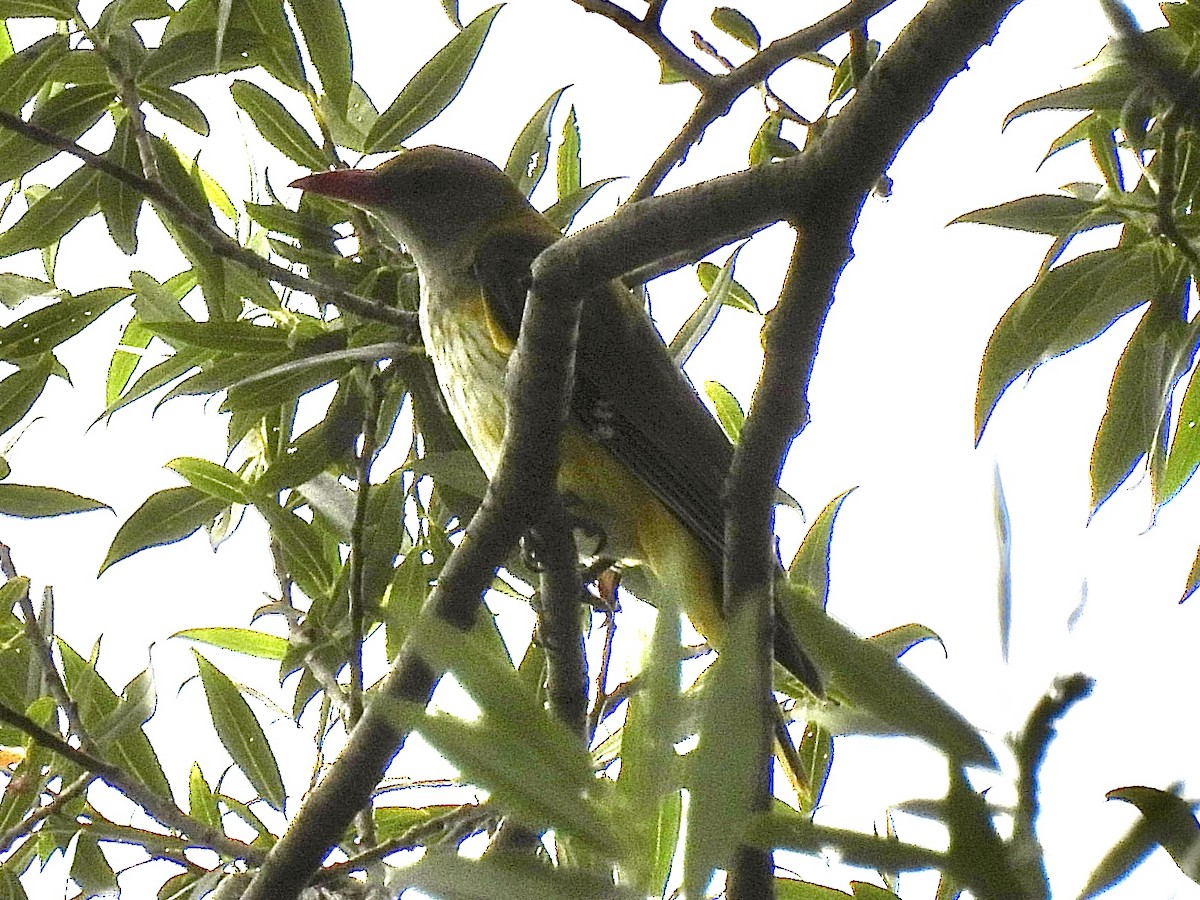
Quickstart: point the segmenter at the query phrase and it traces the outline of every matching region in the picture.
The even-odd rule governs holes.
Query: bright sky
[[[1092,866],[1133,820],[1132,808],[1103,800],[1105,791],[1134,783],[1163,788],[1191,772],[1194,730],[1179,712],[1175,686],[1189,683],[1200,601],[1176,605],[1197,544],[1200,492],[1190,487],[1151,524],[1148,484],[1136,473],[1089,524],[1087,462],[1115,360],[1136,322],[1122,320],[1105,337],[1010,388],[977,451],[971,444],[974,388],[983,347],[999,316],[1034,276],[1047,239],[948,222],[962,212],[1097,176],[1085,151],[1063,153],[1037,170],[1046,145],[1073,120],[1072,114],[1038,114],[999,131],[1004,114],[1021,102],[1074,82],[1108,33],[1095,0],[1027,0],[949,90],[893,166],[894,196],[868,202],[821,346],[812,392],[813,422],[796,444],[783,484],[814,516],[830,498],[855,485],[835,531],[830,611],[864,635],[916,621],[941,634],[950,658],[933,644],[914,649],[905,662],[989,735],[997,752],[1056,674],[1083,671],[1097,678],[1096,692],[1065,719],[1044,771],[1042,831],[1056,897],[1075,896]],[[199,402],[173,401],[153,415],[145,404],[85,432],[103,406],[96,353],[111,347],[125,319],[113,312],[96,341],[71,343],[62,354],[77,386],[55,384],[46,398],[57,417],[38,421],[8,455],[16,482],[56,484],[110,502],[118,512],[36,522],[0,521],[0,539],[12,546],[19,571],[55,586],[60,630],[82,653],[103,632],[102,669],[119,685],[146,665],[145,645],[152,640],[161,707],[148,729],[160,748],[187,729],[186,754],[166,767],[180,786],[191,758],[221,758],[217,741],[185,711],[201,698],[198,683],[176,688],[195,671],[187,646],[165,638],[183,627],[245,624],[272,585],[262,525],[251,515],[214,558],[201,536],[118,564],[96,583],[93,576],[116,526],[152,491],[180,482],[160,465],[182,453],[223,457],[222,422]],[[584,215],[607,215],[683,121],[694,98],[687,86],[659,87],[653,56],[606,22],[564,2],[513,0],[498,18],[475,72],[454,106],[412,143],[448,143],[503,162],[521,124],[553,90],[571,83],[557,121],[575,104],[583,134],[584,180],[623,175]],[[817,821],[870,831],[888,805],[942,793],[943,768],[933,753],[910,742],[839,738],[834,776]],[[381,27],[379,5],[348,3],[359,79],[381,108],[451,31],[435,0],[406,4],[398,46],[399,13]],[[719,347],[700,347],[691,367],[693,378],[717,378],[747,402],[757,373],[757,319],[725,311]],[[670,186],[740,167],[763,111],[752,95],[712,129]],[[1003,475],[1013,533],[1013,624],[1010,662],[1001,662],[996,611],[996,557],[991,494],[994,465]],[[778,229],[755,239],[741,255],[737,274],[763,304],[770,304],[786,260],[788,234]],[[215,138],[191,148],[222,181],[247,183],[241,128],[229,108],[213,120]],[[94,220],[64,246],[63,260],[78,260],[93,240],[104,254],[60,275],[66,287],[94,285],[97,270],[110,270],[113,284],[125,283],[129,265],[105,243]],[[1110,897],[1200,897],[1161,852]],[[819,113],[821,71],[796,65],[772,83],[802,113]],[[677,324],[700,296],[691,275],[654,287],[655,313]],[[793,4],[748,0],[738,5],[770,38],[797,28]],[[311,746],[284,722],[271,732],[298,762],[288,784],[303,786]],[[710,4],[669,3],[677,41],[706,22]],[[887,39],[922,3],[902,0],[873,23],[872,33]],[[846,874],[819,861],[806,863],[802,874],[845,889]],[[276,190],[301,173],[290,162],[263,155]],[[779,516],[786,556],[804,525],[786,511]],[[133,265],[165,278],[176,264],[144,253]],[[212,654],[222,668],[261,681],[271,673]],[[932,897],[932,881],[913,878],[900,882],[905,898]],[[1012,795],[1005,777],[980,780],[998,803]],[[1155,3],[1130,3],[1148,28],[1160,22]],[[921,839],[918,820],[899,815],[900,837]],[[462,0],[464,21],[489,4]],[[802,4],[813,19],[834,3]]]

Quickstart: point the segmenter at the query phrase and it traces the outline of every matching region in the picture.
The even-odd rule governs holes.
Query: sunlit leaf
[[[525,125],[511,149],[504,171],[526,197],[530,196],[548,168],[550,152],[550,124],[555,108],[567,88],[563,87],[551,94]]]
[[[97,211],[97,186],[101,179],[100,172],[87,166],[78,169],[30,206],[26,213],[9,228],[0,235],[0,256],[8,256],[28,250],[46,247],[61,239],[85,218]]]
[[[479,15],[429,60],[404,87],[390,106],[379,117],[371,129],[366,141],[367,151],[371,153],[398,148],[401,143],[440,114],[459,93],[477,58],[492,22],[501,7],[497,4]]]
[[[6,483],[0,483],[0,514],[23,518],[36,518],[63,515],[102,509],[112,509],[106,503],[53,487]]]
[[[711,21],[721,30],[752,50],[758,50],[761,46],[761,36],[757,28],[749,18],[739,11],[731,7],[716,7],[711,14]]]
[[[288,641],[277,636],[250,629],[231,627],[209,627],[186,629],[175,633],[171,636],[196,641],[211,646],[229,650],[256,658],[282,660],[287,650]]]
[[[1156,248],[1150,242],[1128,248],[1122,247],[1088,253],[1042,274],[1007,310],[989,340],[981,371],[976,406],[976,435],[978,441],[1002,392],[1021,374],[1037,365],[1093,340],[1124,314],[1154,296],[1160,279]]]
[[[229,87],[234,100],[247,114],[261,135],[271,144],[291,160],[306,168],[320,170],[327,164],[326,156],[306,130],[280,102],[259,86],[247,81],[237,80]]]
[[[102,574],[111,565],[149,547],[167,544],[186,538],[214,519],[227,504],[190,486],[164,489],[150,496],[121,526],[111,544],[98,574]]]
[[[341,0],[288,0],[321,83],[322,90],[339,113],[345,115],[352,76],[352,48]]]
[[[77,297],[68,297],[24,316],[0,329],[0,359],[13,361],[49,351],[73,337],[130,294],[129,289],[112,287],[98,289]]]
[[[284,787],[275,757],[260,724],[235,684],[198,652],[193,651],[203,686],[213,726],[222,744],[262,799],[279,812],[283,810],[285,797]]]

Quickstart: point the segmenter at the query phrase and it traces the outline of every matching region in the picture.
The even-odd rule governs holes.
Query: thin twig
[[[185,813],[168,799],[161,797],[122,769],[69,744],[58,735],[47,730],[25,715],[0,704],[0,721],[19,730],[43,747],[101,778],[163,825],[187,835],[198,844],[230,857],[258,864],[266,857],[265,851],[229,838],[219,831]]]
[[[25,120],[4,110],[0,110],[0,126],[14,131],[42,145],[52,147],[76,157],[92,168],[112,177],[169,211],[213,252],[277,283],[290,287],[366,319],[388,323],[412,333],[416,330],[416,314],[386,306],[376,301],[343,290],[333,285],[315,281],[275,264],[240,245],[237,241],[198,215],[179,200],[174,194],[140,174],[131,171],[83,147],[76,142]]]

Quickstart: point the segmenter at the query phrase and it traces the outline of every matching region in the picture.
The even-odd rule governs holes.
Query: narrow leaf
[[[554,111],[566,88],[564,87],[551,94],[525,125],[511,148],[504,170],[526,197],[531,195],[548,168],[550,149],[550,124]]]
[[[49,351],[73,337],[130,294],[128,289],[112,287],[98,289],[77,297],[68,297],[24,316],[0,329],[0,360],[13,361]]]
[[[1150,242],[1131,247],[1120,247],[1086,254],[1042,274],[1008,309],[989,340],[981,370],[976,406],[976,436],[978,441],[1001,394],[1022,372],[1095,339],[1122,316],[1154,295],[1159,283],[1157,252]]]
[[[340,116],[345,117],[352,78],[352,49],[344,11],[341,0],[288,0],[320,80],[323,92]]]
[[[306,130],[280,102],[259,86],[247,81],[235,80],[230,89],[234,101],[249,116],[255,127],[268,142],[290,159],[305,168],[320,170],[324,168],[327,162],[326,156]]]
[[[284,807],[285,793],[277,762],[261,726],[241,693],[232,681],[198,652],[193,651],[199,671],[214,728],[222,744],[262,799],[281,813]]]
[[[58,488],[7,483],[0,483],[0,514],[23,518],[36,518],[63,515],[102,509],[112,509],[108,505],[96,500],[69,492]]]
[[[371,129],[366,141],[368,153],[397,149],[401,143],[440,114],[459,93],[477,58],[493,20],[502,6],[497,4],[479,15],[431,58],[405,86],[390,106],[379,117]]]
[[[187,537],[212,520],[228,505],[192,487],[167,488],[150,496],[125,522],[118,531],[99,570],[99,575],[115,563],[149,547],[171,543]]]
[[[85,218],[97,211],[97,186],[102,178],[97,170],[85,166],[77,170],[31,205],[24,215],[0,236],[0,257],[8,256],[28,250],[48,247],[62,238]]]

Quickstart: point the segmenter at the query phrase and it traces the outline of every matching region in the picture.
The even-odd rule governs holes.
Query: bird
[[[558,486],[574,519],[595,543],[596,554],[645,570],[651,603],[679,603],[698,632],[719,652],[725,624],[722,609],[725,484],[735,450],[663,343],[644,306],[624,284],[614,280],[589,289],[582,304],[569,420],[562,433]],[[487,476],[495,475],[505,431],[506,369],[517,339],[534,259],[562,235],[504,172],[484,157],[438,145],[407,149],[372,169],[344,168],[314,173],[291,182],[291,187],[344,202],[366,211],[409,252],[420,280],[419,329],[450,413]],[[815,694],[822,695],[822,677],[782,615],[776,615],[775,659]]]

